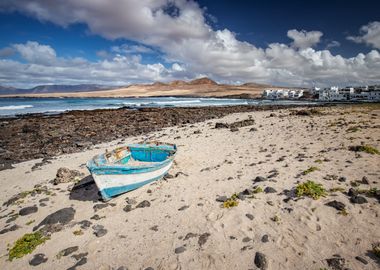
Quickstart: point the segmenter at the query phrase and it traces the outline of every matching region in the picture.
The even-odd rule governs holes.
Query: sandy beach
[[[373,253],[372,245],[380,240],[379,222],[380,154],[361,152],[361,144],[380,150],[380,106],[375,104],[316,108],[300,108],[232,113],[225,116],[196,123],[183,124],[140,135],[117,139],[111,142],[96,144],[80,152],[60,155],[41,163],[41,158],[15,164],[14,168],[0,171],[0,238],[0,269],[158,269],[380,269],[380,259]],[[121,145],[138,142],[145,139],[175,143],[179,150],[168,177],[113,199],[105,203],[99,200],[98,191],[84,164],[93,156]],[[49,238],[29,254],[9,261],[9,252],[16,240],[39,229]],[[295,187],[309,180],[322,185],[325,192],[319,199],[297,194]],[[52,184],[60,167],[78,171],[83,174],[68,183]],[[57,212],[58,222],[50,219],[50,226],[44,224],[43,219]],[[221,207],[230,196],[237,205],[230,208]],[[215,128],[217,123],[232,124],[233,128]]]

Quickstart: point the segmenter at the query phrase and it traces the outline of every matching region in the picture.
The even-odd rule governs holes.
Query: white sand
[[[9,224],[19,224],[20,229],[0,235],[0,269],[67,269],[77,262],[71,256],[56,258],[58,252],[66,247],[79,246],[79,250],[73,254],[88,252],[87,263],[77,269],[116,269],[121,266],[131,269],[143,269],[150,267],[156,269],[257,269],[254,263],[254,256],[257,251],[265,254],[269,265],[268,269],[313,269],[328,268],[326,260],[336,253],[346,260],[346,267],[353,269],[379,269],[379,261],[366,255],[372,243],[380,240],[379,202],[373,198],[367,198],[368,203],[360,205],[350,203],[348,197],[341,192],[331,193],[326,197],[318,200],[307,198],[295,201],[284,202],[286,195],[278,195],[285,189],[292,189],[300,181],[313,180],[324,185],[326,189],[341,187],[348,191],[351,181],[368,177],[370,184],[359,188],[380,187],[380,155],[360,154],[361,158],[356,158],[355,153],[347,150],[348,146],[364,143],[380,148],[380,110],[369,112],[356,107],[355,112],[347,108],[324,108],[325,116],[289,116],[289,110],[275,111],[276,117],[268,117],[271,111],[235,114],[223,118],[180,128],[175,127],[148,135],[154,139],[177,144],[179,151],[170,173],[184,172],[177,177],[159,181],[118,197],[109,202],[117,204],[97,211],[98,215],[107,218],[92,220],[95,202],[70,199],[69,183],[54,186],[48,182],[54,178],[58,168],[67,167],[89,174],[83,164],[94,155],[116,146],[117,141],[100,145],[95,149],[79,153],[61,156],[37,170],[31,172],[31,167],[39,160],[29,161],[16,165],[16,169],[0,171],[0,196],[2,203],[19,192],[33,189],[35,184],[45,184],[52,190],[59,188],[44,207],[38,207],[38,212],[27,216],[21,216]],[[47,215],[62,208],[71,206],[76,209],[75,219],[61,231],[53,234],[50,240],[22,258],[8,261],[7,244],[12,245],[16,239],[29,232]],[[257,184],[263,188],[269,186],[275,188],[277,193],[258,193],[254,198],[240,201],[237,207],[225,209],[215,200],[218,194],[228,196],[253,187],[253,179],[257,176],[267,177],[272,169],[278,169],[279,176]],[[230,122],[247,119],[251,114],[259,131],[250,132],[251,126],[240,128],[238,132],[232,132],[227,129],[214,129],[215,122]],[[98,238],[94,235],[91,227],[83,231],[83,235],[76,236],[72,233],[80,228],[75,222],[89,220],[94,224],[102,224],[108,231],[106,235]],[[19,205],[1,207],[0,217],[26,206],[39,205],[38,201],[48,196],[42,194],[34,197],[28,197]],[[138,203],[146,199],[151,203],[151,207],[135,209],[130,212],[123,211],[126,197],[135,199]],[[346,204],[347,216],[339,215],[337,210],[323,204],[335,199]],[[49,261],[34,267],[28,263],[36,253],[44,253]],[[356,122],[344,127],[329,127],[327,123],[336,122],[338,118]],[[348,177],[346,182],[322,179],[328,174]],[[311,166],[316,166],[321,170],[296,178],[299,174]],[[346,133],[348,126],[369,125],[353,133]],[[199,245],[199,234],[210,233],[206,243]],[[125,139],[125,144],[140,141],[142,137]],[[175,255],[175,248],[185,246],[186,251]],[[369,262],[366,266],[354,257],[361,256]],[[264,234],[269,234],[269,242],[264,243],[260,240]],[[6,226],[6,217],[0,220],[0,230]],[[302,153],[306,155],[303,161],[297,161],[296,156]],[[184,241],[187,233],[193,233],[198,235]],[[331,160],[320,164],[313,161],[325,158]],[[270,219],[277,215],[281,221],[275,222]],[[181,206],[190,206],[182,211],[177,211]],[[253,220],[248,219],[245,214],[253,214]],[[329,148],[334,149],[324,153],[319,152]],[[30,225],[25,225],[29,220],[36,220]],[[286,156],[283,161],[276,161],[282,156]],[[201,130],[202,134],[193,134],[197,130]],[[151,230],[152,226],[157,226],[157,231]]]

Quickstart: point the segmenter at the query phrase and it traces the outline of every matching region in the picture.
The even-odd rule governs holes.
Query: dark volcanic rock
[[[49,225],[53,225],[57,224],[64,225],[68,224],[69,222],[73,220],[75,213],[75,209],[71,207],[67,207],[69,208],[64,208],[57,211],[49,215],[42,220],[38,225],[33,228],[33,232],[44,226]]]
[[[79,247],[77,246],[71,246],[73,247],[69,247],[60,251],[59,254],[59,256],[67,256],[79,250]]]
[[[4,228],[4,229],[0,231],[0,235],[3,234],[8,233],[6,232],[14,231],[20,228],[21,228],[21,227],[15,224],[10,227],[6,228]]]
[[[223,202],[227,201],[228,197],[227,199],[227,196],[218,196],[216,199],[217,202]]]
[[[19,215],[22,216],[28,215],[34,213],[36,213],[38,211],[38,207],[36,206],[32,206],[23,208],[19,211]]]
[[[103,227],[105,226],[100,225],[96,224],[98,225],[94,225],[92,228],[94,229],[94,233],[97,237],[101,237],[105,235],[106,233],[107,235],[107,230]]]
[[[88,252],[82,252],[84,253],[75,254],[71,256],[73,258],[78,261],[79,260],[80,260],[88,255]]]
[[[277,192],[274,188],[270,187],[266,187],[264,190],[265,193],[276,193]]]
[[[82,258],[73,266],[67,269],[68,270],[74,270],[79,266],[83,265],[87,263],[87,259],[88,258],[84,257]]]
[[[361,181],[362,185],[363,184],[369,185],[369,181],[367,177],[365,176],[364,175]]]
[[[345,263],[345,259],[337,255],[336,257],[330,258],[326,260],[329,267],[334,270],[343,270],[344,268]]]
[[[92,224],[92,222],[88,220],[83,220],[79,222],[78,223],[82,229],[88,229]]]
[[[99,203],[101,204],[97,204],[93,206],[93,208],[95,211],[95,212],[99,210],[109,206],[109,204],[107,203]]]
[[[187,240],[191,238],[197,237],[199,235],[189,232],[191,233],[189,233],[185,236],[184,240]]]
[[[263,253],[259,252],[256,252],[254,260],[255,265],[259,268],[259,269],[264,270],[268,268],[268,263],[266,257]]]
[[[145,200],[141,202],[135,207],[137,208],[141,208],[150,207],[151,205],[149,201]]]
[[[248,213],[245,215],[248,219],[253,220],[254,218],[255,217],[251,214]]]
[[[257,176],[254,180],[255,184],[257,182],[262,182],[268,180],[266,178],[261,176]]]
[[[248,242],[252,240],[250,237],[244,237],[242,240],[243,244],[244,243]]]
[[[39,253],[40,254],[35,254],[33,258],[29,261],[29,265],[36,266],[46,262],[49,259],[45,257],[45,254]]]
[[[215,124],[215,128],[217,129],[224,128],[229,128],[229,125],[225,123],[219,123],[219,122]]]
[[[177,210],[180,211],[182,211],[190,207],[187,205],[186,205],[181,207]]]
[[[345,209],[345,204],[341,202],[334,200],[332,201],[331,201],[325,204],[326,205],[334,208],[340,211]]]
[[[353,196],[357,196],[359,193],[356,189],[352,188],[350,188],[348,192],[348,196],[352,197]]]
[[[266,233],[266,235],[263,235],[261,239],[262,242],[264,243],[269,242],[269,237]]]
[[[204,233],[200,235],[198,241],[199,246],[201,246],[201,247],[207,242],[208,238],[210,235],[210,233]]]
[[[181,247],[177,247],[175,250],[175,254],[179,254],[184,252],[186,249],[184,246],[179,246]]]
[[[356,256],[355,259],[366,265],[368,264],[368,261],[362,257],[360,256]]]
[[[346,177],[342,177],[344,176],[340,177],[339,177],[338,181],[341,182],[346,182]]]
[[[0,163],[0,171],[9,169],[13,169],[14,167],[9,163]]]
[[[361,204],[368,203],[367,199],[365,197],[357,195],[358,196],[353,196],[350,198],[350,202],[356,204]]]
[[[130,212],[132,209],[132,205],[126,205],[123,209],[123,211],[128,212]]]

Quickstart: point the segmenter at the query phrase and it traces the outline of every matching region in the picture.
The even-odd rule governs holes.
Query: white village
[[[317,99],[321,101],[380,101],[380,85],[371,85],[369,86],[358,86],[354,87],[350,86],[344,87],[332,86],[327,88],[323,88],[315,87],[308,89],[267,89],[263,91],[262,97],[266,99],[297,99],[309,97],[310,98]]]

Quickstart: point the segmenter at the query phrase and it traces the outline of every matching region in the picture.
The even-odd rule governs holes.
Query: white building
[[[341,94],[339,92],[339,87],[335,86],[333,86],[329,88],[325,88],[319,92],[319,100],[326,101],[338,101],[343,100],[346,98]]]
[[[326,88],[319,92],[319,100],[324,101],[335,101],[358,100],[365,100],[380,101],[380,85],[375,85],[373,86],[367,86],[352,88],[354,87],[348,87],[342,88],[334,87]]]
[[[273,99],[286,99],[288,98],[293,99],[297,99],[303,96],[303,90],[282,89],[278,89],[272,90],[274,89],[267,89],[265,90],[264,90],[262,95],[264,98]]]

